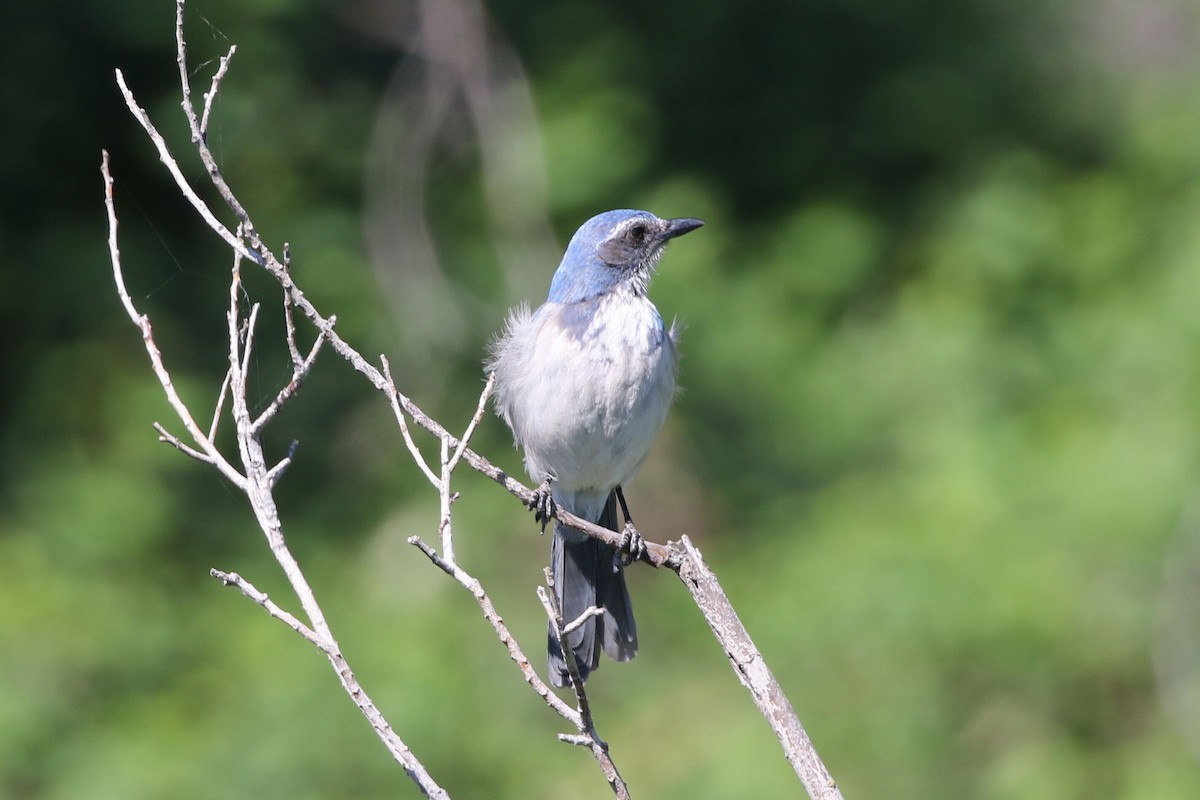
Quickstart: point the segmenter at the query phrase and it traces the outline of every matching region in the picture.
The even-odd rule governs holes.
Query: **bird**
[[[564,638],[575,659],[581,681],[598,667],[601,649],[612,661],[628,661],[636,655],[639,641],[623,569],[645,547],[631,522],[621,489],[633,479],[662,428],[676,391],[676,324],[667,326],[647,294],[652,276],[668,242],[705,224],[696,218],[662,219],[645,210],[619,209],[598,214],[581,225],[571,239],[550,284],[547,300],[533,312],[525,302],[511,311],[501,332],[491,343],[484,367],[494,378],[493,405],[523,451],[525,468],[539,488],[531,505],[543,529],[558,508],[617,532],[617,501],[626,517],[623,552],[555,519],[551,547],[551,573],[560,617],[567,625],[595,607],[603,612],[589,617]],[[547,664],[552,684],[561,688],[570,685],[571,676],[551,623],[548,627]]]

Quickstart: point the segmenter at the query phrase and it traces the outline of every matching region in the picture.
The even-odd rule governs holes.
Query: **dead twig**
[[[574,653],[567,639],[569,628],[583,623],[592,611],[600,611],[592,607],[569,625],[565,625],[561,615],[561,610],[553,599],[554,587],[552,571],[548,567],[544,571],[547,586],[537,586],[537,595],[548,617],[551,632],[563,653],[572,689],[576,697],[579,714],[578,734],[559,734],[559,740],[575,745],[588,747],[615,796],[620,800],[629,800],[630,796],[628,788],[611,757],[607,743],[600,738],[595,726],[590,704]]]

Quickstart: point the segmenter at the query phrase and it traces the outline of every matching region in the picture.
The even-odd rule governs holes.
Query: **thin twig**
[[[455,563],[452,528],[452,504],[455,498],[450,491],[451,473],[449,454],[449,442],[448,437],[441,440],[440,456],[441,470],[441,478],[438,485],[440,510],[439,532],[442,544],[442,555],[451,564]]]
[[[386,384],[384,391],[389,400],[406,446],[418,466],[432,485],[440,491],[441,481],[439,477],[435,475],[417,446],[411,434],[400,399],[402,396],[396,387],[391,374],[390,365],[386,357],[381,355],[380,359]]]
[[[221,57],[218,69],[213,77],[209,91],[204,96],[204,105],[199,128],[201,135],[206,141],[210,114],[221,83],[227,72],[231,61],[237,50],[236,45],[232,45],[226,56]]]
[[[159,381],[170,404],[198,447],[218,470],[237,487],[244,488],[246,484],[245,478],[225,459],[195,421],[190,411],[178,393],[170,375],[164,364],[161,353],[154,339],[150,318],[138,312],[125,285],[118,244],[118,221],[115,209],[114,194],[114,182],[110,172],[108,151],[102,151],[102,172],[105,194],[105,203],[109,224],[109,249],[115,284],[120,298],[129,318],[141,331],[144,344],[154,372]],[[160,435],[171,436],[159,427]]]
[[[417,536],[411,536],[407,542],[419,549],[432,563],[452,577],[472,594],[487,620],[492,626],[501,642],[506,648],[512,661],[518,666],[524,679],[539,696],[557,713],[578,729],[582,725],[579,713],[564,702],[537,674],[495,607],[479,581],[459,566],[446,561],[431,547]]]
[[[182,99],[181,106],[187,119],[194,144],[210,177],[214,182],[224,184],[220,169],[208,148],[204,131],[191,100],[191,91],[186,59],[186,46],[183,23],[185,0],[176,0],[177,9],[176,17],[177,62],[179,73]],[[255,249],[259,251],[261,244],[249,215],[236,199],[232,198],[236,206],[232,208]],[[228,204],[233,193],[224,198]]]
[[[116,238],[116,218],[112,200],[112,182],[105,152],[103,167],[110,224],[110,247],[118,290],[132,320],[141,327],[153,365],[169,398],[200,448],[225,472],[232,472],[240,489],[244,491],[273,553],[303,607],[310,624],[304,625],[256,591],[243,591],[279,619],[295,621],[294,628],[319,646],[328,658],[343,687],[373,727],[383,743],[425,794],[439,799],[448,797],[397,735],[360,686],[346,662],[305,577],[286,544],[271,489],[291,459],[291,453],[268,471],[259,434],[252,424],[246,399],[247,379],[259,306],[256,302],[243,329],[239,324],[240,254],[260,263],[263,257],[242,242],[243,233],[251,235],[257,248],[261,245],[248,219],[243,219],[236,236],[221,224],[193,191],[145,111],[137,105],[119,70],[116,78],[131,111],[141,123],[179,187],[207,223],[235,251],[228,315],[229,365],[217,406],[218,417],[225,393],[229,392],[244,476],[228,465],[209,439],[205,439],[174,390],[151,338],[148,318],[136,313],[121,276]],[[197,119],[191,96],[183,31],[184,2],[177,0],[176,31],[177,55],[184,111],[189,121],[194,142],[211,174],[220,175],[204,141],[203,130],[223,71],[215,78],[203,126]],[[174,439],[160,427],[160,433]],[[209,429],[215,432],[216,422]]]
[[[580,720],[578,728],[580,738],[565,739],[563,734],[558,735],[560,740],[571,744],[588,746],[602,773],[618,800],[630,800],[628,788],[611,757],[607,745],[599,736],[596,730],[588,699],[574,654],[567,640],[567,631],[561,616],[561,611],[545,587],[538,586],[537,595],[545,610],[549,620],[551,631],[563,654],[570,678],[571,686],[576,696]],[[547,585],[553,590],[552,570],[546,568]]]
[[[287,455],[278,462],[269,471],[267,475],[267,480],[272,489],[282,477],[286,470],[291,464],[299,444],[299,440],[293,440],[289,447]]]
[[[554,577],[552,569],[547,566],[544,570],[546,585],[537,587],[536,593],[543,606],[548,618],[552,635],[560,647],[568,673],[571,688],[576,696],[577,704],[581,717],[581,732],[593,735],[598,739],[583,678],[579,671],[573,648],[569,644],[555,589]]]
[[[250,248],[215,216],[209,207],[192,188],[172,155],[163,138],[151,121],[146,110],[139,106],[127,84],[121,70],[117,69],[115,73],[117,82],[128,107],[135,118],[141,125],[158,152],[160,160],[171,175],[180,191],[206,223],[208,227],[220,236],[230,248],[257,263],[262,263],[262,256]]]
[[[246,596],[264,608],[271,616],[287,625],[328,655],[332,653],[334,647],[293,615],[282,609],[263,592],[259,590],[234,571],[229,573],[214,568],[209,571],[211,576],[221,581],[227,586],[235,586]]]
[[[442,555],[450,563],[455,563],[452,526],[452,505],[459,495],[450,491],[452,474],[477,426],[485,413],[488,398],[494,385],[494,375],[490,375],[479,399],[476,410],[452,456],[449,452],[451,438],[448,434],[441,438],[440,458],[441,470],[440,480],[435,484],[439,491],[441,517],[439,525],[439,531],[442,543]],[[403,419],[402,412],[399,419]],[[390,373],[387,376],[390,381]]]
[[[230,387],[230,373],[226,371],[222,384],[219,391],[213,415],[208,433],[208,440],[215,441],[220,419],[222,415],[225,399]]]
[[[477,426],[485,414],[488,400],[494,388],[495,380],[495,373],[491,372],[480,395],[475,413],[471,419],[449,462],[448,469],[451,473],[454,470],[462,456]]]
[[[252,341],[252,328],[247,327],[246,344],[240,347],[239,303],[240,273],[236,260],[231,277],[227,318],[227,332],[229,343],[228,361],[231,378],[232,413],[236,429],[239,448],[247,480],[245,490],[271,549],[296,594],[314,630],[324,638],[334,641],[323,614],[304,575],[285,542],[275,503],[271,491],[271,483],[261,443],[250,419],[247,400],[246,351]],[[250,323],[255,320],[256,303],[250,317]]]
[[[307,356],[300,360],[294,362],[293,374],[291,380],[276,396],[270,405],[253,421],[254,430],[261,430],[295,394],[299,391],[312,368],[325,340],[324,335],[319,332]],[[295,346],[294,338],[289,335],[289,347],[298,359],[299,354]],[[330,316],[330,325],[336,323],[336,317]]]
[[[305,361],[300,354],[296,342],[296,331],[295,327],[292,301],[289,293],[282,292],[282,302],[284,311],[286,340],[293,365],[294,372],[300,370]],[[284,268],[288,269],[290,265],[290,245],[284,242]],[[318,342],[324,338],[318,336]],[[331,325],[334,318],[331,317]]]
[[[374,729],[379,739],[422,792],[439,800],[449,797],[390,725],[358,681],[345,659],[308,582],[285,540],[276,504],[272,494],[273,481],[287,464],[287,459],[273,470],[267,470],[261,442],[251,420],[246,399],[248,355],[252,341],[253,323],[258,304],[254,306],[246,326],[245,344],[240,349],[239,301],[240,279],[239,266],[236,259],[230,282],[228,315],[229,363],[231,404],[242,462],[246,472],[245,492],[271,550],[308,618],[311,629],[327,646],[322,648],[345,691]]]
[[[591,737],[584,734],[559,733],[556,738],[561,742],[577,746],[590,748],[593,744]]]
[[[597,617],[603,616],[604,612],[603,608],[594,605],[590,606],[573,621],[564,626],[562,632],[564,636],[567,636],[580,628],[590,619]]]
[[[249,373],[249,367],[254,340],[255,332],[256,334],[258,316],[261,308],[261,304],[256,302],[251,305],[251,312],[244,326],[244,343],[242,346],[242,357],[240,371],[243,382]]]
[[[199,451],[186,444],[176,436],[167,431],[164,426],[157,422],[153,423],[154,428],[159,434],[159,441],[170,444],[185,454],[199,461],[209,464],[214,464],[213,458],[207,454]]]

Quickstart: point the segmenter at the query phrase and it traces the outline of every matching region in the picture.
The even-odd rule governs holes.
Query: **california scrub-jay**
[[[674,326],[668,329],[647,294],[650,277],[668,241],[703,225],[698,219],[662,219],[642,210],[614,210],[592,217],[576,231],[553,278],[547,301],[532,314],[524,303],[509,315],[504,331],[493,344],[485,369],[495,373],[495,405],[523,450],[527,472],[542,487],[539,507],[543,524],[553,504],[617,532],[616,504],[623,485],[632,479],[662,427],[675,390],[676,359]],[[627,661],[637,654],[637,634],[622,566],[616,549],[556,520],[550,562],[561,616],[568,624],[594,605],[603,610],[567,636],[582,678],[598,667],[600,648],[615,661]],[[550,681],[561,688],[570,682],[562,651],[551,633],[547,647]]]

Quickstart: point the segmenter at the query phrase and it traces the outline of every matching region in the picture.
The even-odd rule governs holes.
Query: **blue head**
[[[561,263],[553,278],[548,299],[560,303],[573,303],[591,299],[623,287],[638,295],[644,294],[652,271],[669,240],[704,225],[701,220],[688,218],[661,219],[646,211],[622,209],[602,213],[585,222],[572,237]]]

